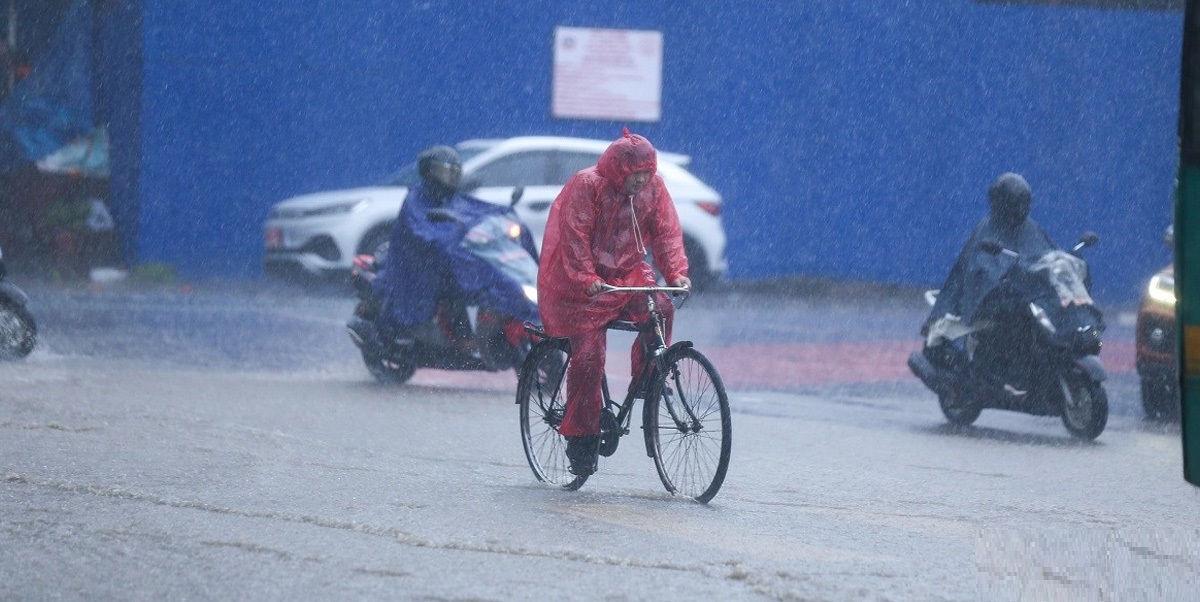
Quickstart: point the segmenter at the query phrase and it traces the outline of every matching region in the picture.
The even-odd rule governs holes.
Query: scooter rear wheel
[[[0,301],[0,360],[17,360],[28,356],[36,345],[37,331],[36,324],[32,317],[23,306],[12,303]]]
[[[948,421],[956,426],[969,426],[979,417],[983,408],[978,402],[962,392],[960,388],[954,387],[951,391],[939,395],[938,399],[941,410]]]

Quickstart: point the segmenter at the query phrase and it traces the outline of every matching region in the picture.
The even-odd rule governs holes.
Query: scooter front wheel
[[[376,353],[363,349],[362,354],[363,360],[368,370],[379,383],[391,386],[402,385],[413,377],[416,367],[412,361],[397,361]]]
[[[1094,381],[1083,375],[1059,375],[1059,386],[1062,393],[1062,420],[1065,427],[1075,438],[1093,440],[1099,436],[1106,426],[1109,409],[1107,395],[1102,383]]]
[[[969,426],[979,417],[983,408],[978,402],[963,392],[960,387],[953,387],[947,392],[939,395],[938,399],[941,410],[948,421],[956,426]]]
[[[16,360],[21,359],[29,355],[35,346],[37,335],[37,328],[34,319],[23,306],[0,300],[0,360]]]

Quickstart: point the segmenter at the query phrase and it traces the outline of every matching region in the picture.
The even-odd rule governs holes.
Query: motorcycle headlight
[[[516,223],[510,222],[507,229],[507,233],[510,238],[517,239],[521,236],[521,226]]]
[[[526,298],[535,304],[537,303],[537,291],[536,287],[529,285],[523,285],[522,288]]]
[[[1050,320],[1044,309],[1039,306],[1035,303],[1030,303],[1030,310],[1037,323],[1051,334],[1056,333],[1056,328]]]
[[[1160,274],[1152,277],[1150,280],[1147,292],[1148,297],[1157,302],[1167,305],[1174,306],[1176,301],[1174,282],[1173,276]]]

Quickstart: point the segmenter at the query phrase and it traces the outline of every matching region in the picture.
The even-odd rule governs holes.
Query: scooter
[[[37,325],[27,306],[30,299],[21,289],[7,279],[7,272],[1,249],[0,251],[0,360],[7,361],[21,359],[29,355],[35,347],[37,338]]]
[[[1078,251],[1097,242],[1099,236],[1087,232],[1070,251],[1053,250],[1030,262],[993,241],[985,241],[980,248],[993,255],[1002,255],[1011,262],[993,289],[985,294],[970,325],[953,315],[946,315],[931,324],[923,349],[909,355],[908,367],[935,394],[946,420],[957,425],[971,425],[984,409],[1002,409],[1035,415],[1058,416],[1073,437],[1093,441],[1105,428],[1108,415],[1108,399],[1103,383],[1108,376],[1098,356],[1105,327],[1102,314],[1092,301],[1087,266]],[[932,306],[938,293],[926,290],[925,301]]]
[[[404,332],[391,335],[381,332],[377,320],[384,310],[384,301],[372,286],[384,264],[385,252],[378,255],[359,255],[354,258],[351,282],[358,300],[346,330],[359,349],[368,370],[380,383],[392,385],[406,383],[418,368],[496,372],[509,369],[518,370],[532,346],[531,336],[525,328],[526,321],[537,319],[536,295],[537,261],[531,252],[532,240],[514,213],[500,208],[496,213],[473,218],[437,208],[426,213],[430,220],[456,222],[462,231],[457,243],[443,250],[453,256],[452,265],[459,280],[480,282],[495,278],[507,282],[510,295],[523,295],[520,299],[505,298],[503,303],[495,303],[496,288],[466,293],[463,298],[440,299],[434,317]],[[505,305],[520,310],[505,312],[490,305]],[[514,192],[514,203],[520,194]]]

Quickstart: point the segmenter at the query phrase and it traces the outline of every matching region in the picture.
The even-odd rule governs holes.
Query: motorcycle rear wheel
[[[0,302],[0,361],[19,360],[29,355],[35,346],[37,335],[36,323],[33,318],[23,306],[6,302]]]
[[[962,392],[961,388],[955,386],[951,391],[938,396],[939,405],[943,414],[950,423],[959,426],[969,426],[981,415],[982,405]]]
[[[1063,396],[1062,403],[1062,422],[1073,437],[1090,441],[1097,438],[1105,428],[1109,411],[1107,395],[1102,383],[1096,382],[1084,375],[1059,375],[1059,385]]]

